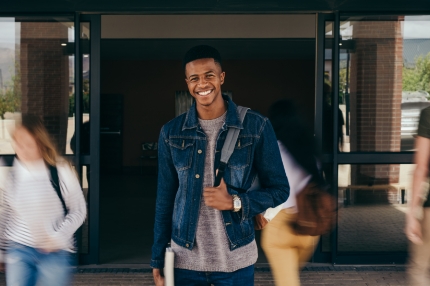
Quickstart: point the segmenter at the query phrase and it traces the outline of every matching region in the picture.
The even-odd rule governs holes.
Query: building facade
[[[227,74],[224,90],[237,102],[265,114],[271,103],[284,98],[293,99],[314,132],[321,155],[322,170],[338,202],[339,212],[337,227],[331,234],[322,237],[313,258],[313,262],[346,263],[404,263],[407,253],[407,240],[403,233],[405,214],[413,169],[413,142],[420,110],[430,105],[430,3],[424,0],[404,1],[311,1],[168,1],[158,2],[130,0],[112,3],[93,1],[56,1],[52,3],[36,3],[20,0],[0,5],[0,156],[13,156],[10,132],[20,114],[31,113],[41,116],[62,154],[72,161],[80,177],[88,206],[88,219],[79,231],[80,259],[81,264],[108,263],[149,263],[155,199],[157,167],[156,143],[161,126],[176,115],[177,110],[186,110],[187,99],[181,59],[187,49],[198,44],[207,43],[219,49],[224,58],[223,67]],[[0,188],[9,167],[2,165],[0,172]]]

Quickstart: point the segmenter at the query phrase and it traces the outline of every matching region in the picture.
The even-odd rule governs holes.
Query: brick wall
[[[403,47],[400,19],[390,21],[362,21],[353,23],[353,38],[355,42],[355,50],[351,55],[351,80],[350,85],[351,103],[351,135],[350,139],[352,152],[357,151],[387,151],[396,152],[400,151],[401,133],[401,114]],[[352,178],[352,184],[367,184],[371,181],[382,183],[398,183],[400,165],[383,165],[377,166],[361,165],[353,167]]]
[[[22,114],[29,113],[36,114],[42,117],[46,126],[52,137],[55,141],[61,153],[65,152],[68,112],[68,99],[69,77],[68,56],[63,52],[64,48],[60,44],[68,41],[68,27],[62,23],[48,22],[50,23],[38,22],[25,22],[21,24],[21,38],[20,49],[17,56],[20,60],[21,76],[22,100]]]

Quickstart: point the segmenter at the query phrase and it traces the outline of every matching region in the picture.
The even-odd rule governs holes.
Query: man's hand
[[[155,286],[164,286],[164,282],[165,280],[163,274],[162,276],[162,271],[159,269],[154,268],[153,271],[153,275]]]
[[[204,188],[204,190],[203,195],[206,206],[208,206],[218,210],[233,210],[234,208],[233,201],[233,197],[228,193],[226,184],[225,183],[224,179],[221,179],[220,185],[216,187],[208,187]]]
[[[405,232],[408,239],[415,244],[419,245],[423,244],[422,235],[422,230],[421,223],[420,221],[412,211],[410,211],[406,216],[406,225]]]

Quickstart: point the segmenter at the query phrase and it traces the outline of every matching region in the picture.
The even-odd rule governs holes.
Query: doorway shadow
[[[151,257],[151,248],[153,241],[153,229],[155,214],[156,187],[157,179],[155,175],[102,175],[100,183],[100,263],[115,264],[149,264]]]
[[[100,264],[149,264],[151,259],[151,249],[153,242],[153,231],[155,216],[155,208],[157,181],[156,175],[105,175],[101,176],[100,197]],[[257,263],[267,263],[267,260],[260,246],[260,237],[261,231],[256,231],[256,239],[258,247],[259,257]]]

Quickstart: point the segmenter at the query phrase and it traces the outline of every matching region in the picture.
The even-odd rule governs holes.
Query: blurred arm
[[[0,263],[3,263],[5,260],[5,253],[7,245],[7,242],[5,236],[5,232],[7,224],[8,221],[11,213],[11,209],[9,204],[9,200],[8,191],[12,186],[13,182],[13,178],[12,173],[9,173],[8,178],[6,182],[5,189],[1,191],[0,210]]]
[[[413,181],[412,196],[410,206],[410,213],[413,214],[422,207],[423,199],[423,185],[427,180],[429,168],[430,160],[430,139],[425,137],[417,136],[415,144],[416,150],[414,157],[414,162],[416,166],[413,177]]]
[[[413,177],[413,183],[411,201],[409,209],[406,218],[406,227],[405,231],[407,236],[410,241],[416,244],[423,244],[422,235],[422,229],[420,219],[421,221],[423,213],[422,211],[422,207],[424,199],[424,192],[423,185],[428,176],[428,167],[430,160],[430,139],[422,136],[417,136],[416,141],[416,151],[414,157],[414,163],[417,165]]]
[[[86,204],[80,184],[76,175],[69,165],[65,163],[57,165],[61,188],[62,193],[68,212],[63,222],[55,234],[55,238],[59,239],[58,243],[63,243],[68,241],[85,220],[87,212],[86,208]]]

